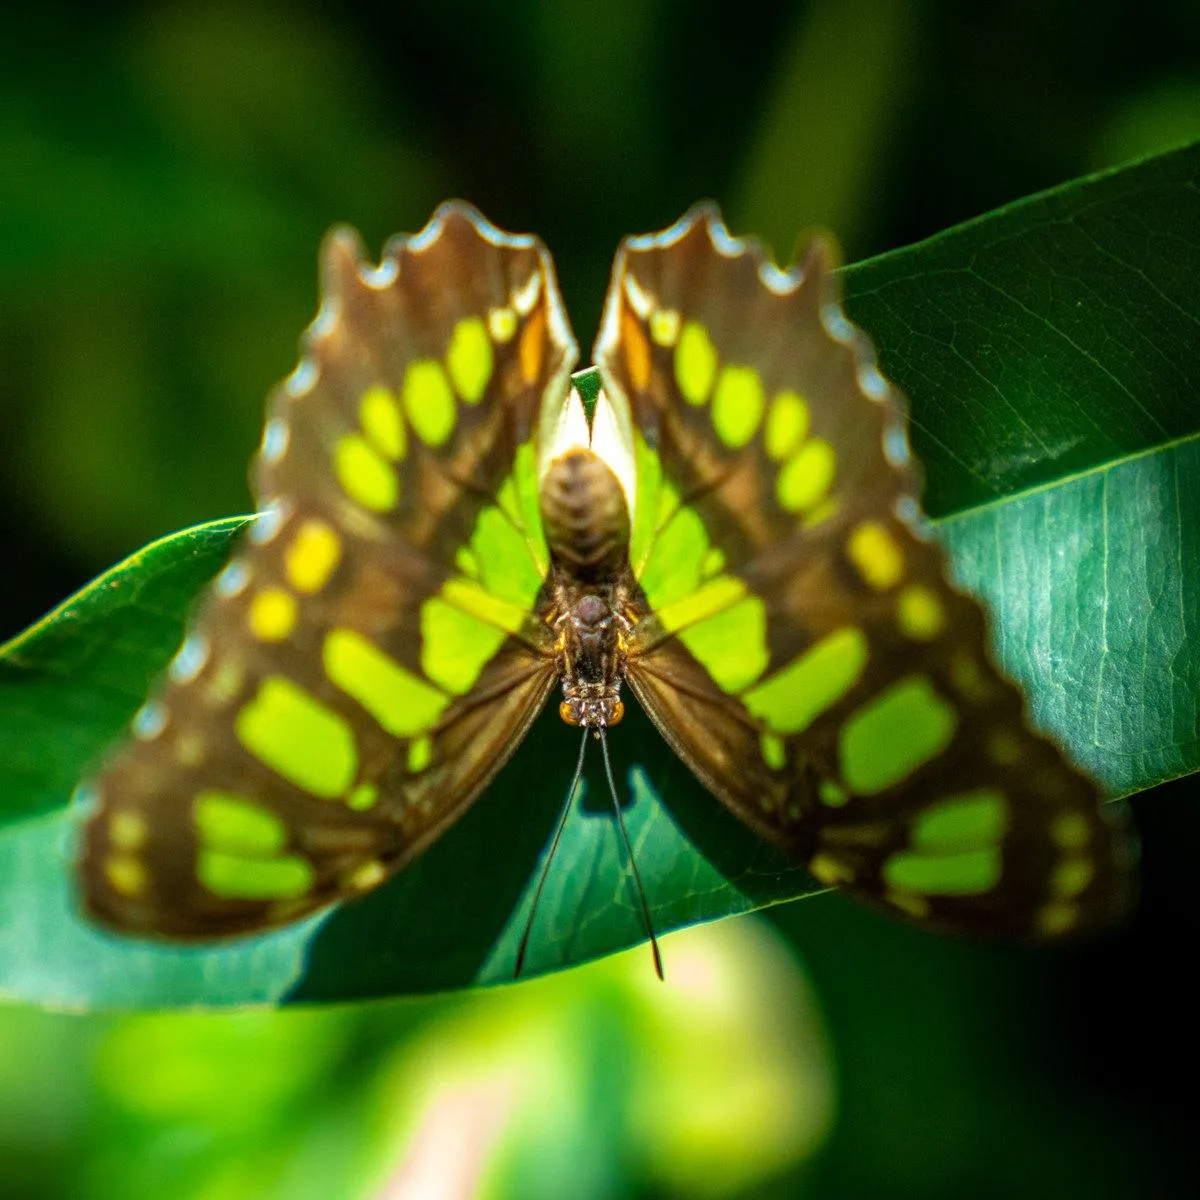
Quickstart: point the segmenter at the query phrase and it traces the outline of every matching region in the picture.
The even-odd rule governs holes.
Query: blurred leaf
[[[925,509],[936,519],[1197,436],[1200,342],[1194,282],[1200,274],[1200,142],[1182,150],[1079,180],[1012,204],[911,246],[847,269],[848,313],[872,334],[887,372],[913,399],[913,444],[927,471]]]
[[[1028,689],[1035,719],[1056,731],[1116,795],[1199,767],[1200,644],[1187,638],[1188,615],[1200,610],[1200,535],[1185,514],[1200,512],[1200,411],[1186,399],[1200,377],[1194,293],[1183,284],[1195,255],[1197,147],[1047,193],[847,272],[851,311],[872,326],[884,366],[910,390],[932,491],[954,515],[939,529],[960,577],[993,601],[999,656]],[[216,949],[171,949],[103,935],[76,919],[70,881],[69,817],[53,812],[102,745],[129,717],[179,639],[188,599],[216,570],[240,519],[183,532],[119,566],[0,652],[0,757],[7,831],[0,835],[0,991],[23,998],[91,1006],[333,999],[438,989],[508,979],[533,875],[569,774],[573,747],[551,707],[504,773],[460,823],[398,877],[362,900],[283,932]],[[616,741],[635,849],[659,931],[795,898],[813,890],[807,877],[753,837],[696,783],[633,705]],[[569,823],[543,899],[528,963],[535,973],[634,944],[643,937],[609,818],[586,803]]]

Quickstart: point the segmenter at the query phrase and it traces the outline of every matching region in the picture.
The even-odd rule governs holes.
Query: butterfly
[[[557,686],[561,719],[589,736],[617,728],[631,693],[700,782],[755,832],[806,865],[812,876],[906,919],[944,931],[1041,940],[1109,924],[1130,903],[1132,843],[1116,806],[1102,806],[1095,785],[1026,721],[1022,695],[991,663],[984,610],[949,582],[943,553],[923,529],[903,398],[878,369],[869,340],[844,317],[830,244],[818,237],[791,269],[775,267],[757,241],[731,237],[713,204],[698,205],[663,233],[626,238],[616,256],[594,357],[604,384],[590,412],[570,383],[577,352],[548,252],[536,237],[501,232],[466,203],[447,202],[417,235],[392,238],[376,266],[351,230],[335,228],[322,245],[322,303],[295,369],[272,395],[252,478],[261,514],[199,604],[181,647],[120,746],[85,787],[93,802],[80,867],[87,912],[120,931],[186,940],[267,930],[374,888],[446,831],[503,766]]]

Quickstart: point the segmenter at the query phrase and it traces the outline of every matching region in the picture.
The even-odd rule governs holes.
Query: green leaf
[[[847,272],[850,311],[875,336],[883,367],[910,392],[916,441],[925,450],[930,493],[945,518],[936,529],[960,579],[992,601],[997,654],[1028,689],[1034,719],[1060,736],[1115,796],[1200,768],[1200,640],[1188,637],[1200,612],[1200,476],[1200,408],[1184,403],[1200,382],[1200,339],[1187,336],[1200,310],[1184,283],[1196,265],[1196,190],[1200,150],[1194,147],[1038,196]],[[442,989],[508,979],[536,871],[568,779],[574,746],[550,707],[505,772],[465,818],[404,872],[365,899],[282,932],[212,948],[175,948],[103,934],[76,917],[71,868],[73,815],[64,808],[73,784],[130,716],[179,641],[189,600],[218,569],[244,517],[166,538],[121,564],[0,651],[0,995],[76,1007],[212,1005],[350,998]],[[626,816],[658,931],[792,899],[814,890],[806,875],[752,836],[701,789],[634,706],[612,742],[621,781],[634,801]],[[527,963],[532,973],[579,961],[636,943],[644,937],[595,760],[583,812],[572,815],[544,894]]]

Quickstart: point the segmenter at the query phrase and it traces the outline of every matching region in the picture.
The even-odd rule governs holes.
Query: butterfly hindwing
[[[706,785],[753,827],[805,861],[818,880],[847,887],[896,913],[945,929],[1040,938],[1105,924],[1124,908],[1130,896],[1128,842],[1112,806],[1102,811],[1094,785],[1026,722],[1021,694],[992,665],[981,606],[949,585],[943,553],[919,530],[918,477],[908,453],[904,401],[876,369],[869,343],[843,316],[829,250],[816,240],[801,266],[785,273],[767,262],[759,245],[729,237],[712,207],[700,207],[662,235],[628,239],[618,254],[595,357],[614,408],[631,427],[638,469],[630,562],[645,594],[628,647],[627,681],[665,735]]]
[[[262,514],[201,603],[162,689],[138,712],[130,740],[87,787],[100,805],[87,826],[82,871],[89,910],[122,929],[182,937],[230,934],[277,924],[378,883],[452,823],[510,755],[555,681],[552,637],[531,611],[548,567],[537,502],[534,432],[544,398],[566,390],[575,352],[548,254],[535,238],[500,234],[467,205],[445,204],[421,234],[389,243],[379,267],[367,265],[355,234],[336,229],[322,248],[323,304],[306,337],[301,364],[273,394],[253,481]]]

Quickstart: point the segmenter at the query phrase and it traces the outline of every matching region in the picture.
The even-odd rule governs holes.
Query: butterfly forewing
[[[298,367],[270,398],[263,444],[252,474],[262,515],[203,601],[164,684],[135,717],[132,738],[86,788],[100,804],[87,827],[83,873],[88,909],[117,927],[173,936],[220,936],[279,923],[377,884],[454,821],[512,752],[555,681],[552,637],[532,611],[548,565],[537,505],[534,430],[543,401],[565,391],[576,354],[548,255],[537,239],[500,234],[465,204],[445,204],[421,234],[389,243],[379,267],[368,266],[354,234],[337,229],[322,248],[323,302]]]
[[[638,471],[630,561],[645,594],[628,645],[627,680],[667,738],[703,781],[750,825],[807,862],[812,873],[913,919],[946,929],[1041,938],[1108,923],[1129,901],[1129,844],[1115,808],[1101,809],[1095,786],[1026,722],[1021,694],[992,665],[981,606],[949,585],[943,553],[920,532],[916,473],[908,453],[903,400],[878,371],[867,339],[845,319],[827,245],[816,240],[800,266],[785,273],[767,262],[759,245],[730,238],[712,208],[701,206],[664,234],[627,240],[618,255],[595,356],[614,406],[631,417]]]

